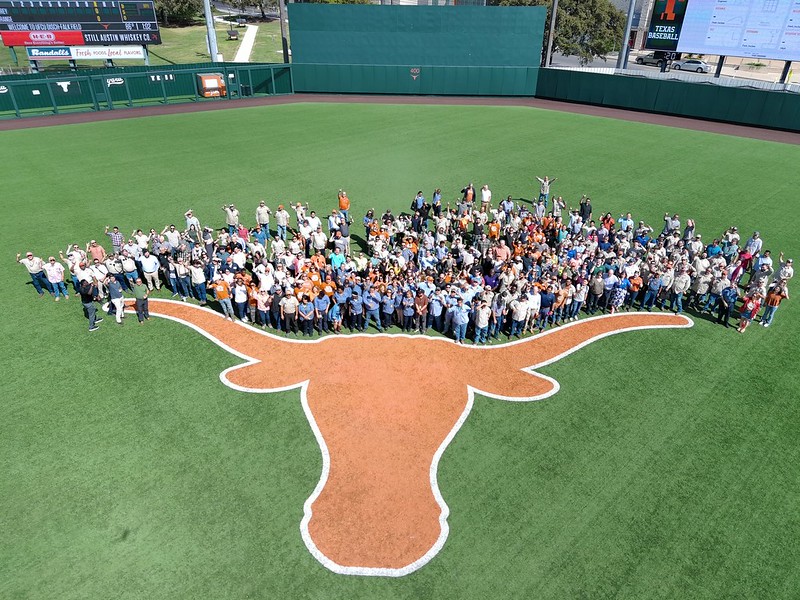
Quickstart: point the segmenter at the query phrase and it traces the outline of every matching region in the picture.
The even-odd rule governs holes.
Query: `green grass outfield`
[[[539,403],[510,403],[482,398],[440,461],[439,486],[451,509],[449,538],[441,552],[424,568],[399,580],[333,575],[312,558],[300,538],[303,504],[320,478],[321,456],[295,391],[262,396],[237,392],[220,384],[218,373],[239,361],[185,326],[156,318],[144,327],[106,322],[90,335],[77,301],[38,300],[14,254],[30,249],[45,257],[67,244],[101,238],[104,224],[159,229],[193,207],[203,223],[222,223],[221,203],[234,201],[250,223],[257,202],[307,201],[322,214],[334,205],[337,188],[349,190],[357,220],[368,207],[405,209],[416,191],[442,187],[447,201],[468,181],[490,184],[496,196],[531,197],[535,175],[557,176],[554,191],[575,203],[582,192],[592,195],[596,211],[630,211],[657,227],[665,210],[696,219],[705,239],[736,223],[745,235],[759,228],[769,249],[799,256],[794,215],[800,147],[528,108],[308,104],[239,109],[0,133],[2,179],[2,277],[3,397],[0,408],[0,598],[45,600],[312,598],[555,598],[797,598],[800,581],[799,373],[800,287],[778,312],[770,330],[752,326],[744,336],[697,318],[694,329],[631,332],[600,341],[543,370],[562,384],[559,394]]]

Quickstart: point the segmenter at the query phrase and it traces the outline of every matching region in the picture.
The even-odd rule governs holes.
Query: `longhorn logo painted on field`
[[[555,379],[533,372],[596,340],[616,333],[642,329],[692,327],[691,319],[671,314],[629,313],[584,319],[524,340],[488,347],[461,346],[443,338],[396,334],[331,336],[309,341],[289,340],[237,323],[232,323],[209,309],[168,300],[150,300],[150,313],[185,324],[245,361],[220,373],[221,382],[236,390],[260,393],[300,388],[303,408],[321,449],[323,464],[320,480],[305,504],[300,533],[308,549],[319,562],[335,573],[400,577],[421,568],[439,552],[447,539],[449,510],[436,482],[439,459],[472,410],[474,392],[508,401],[535,401],[554,395],[560,387]]]

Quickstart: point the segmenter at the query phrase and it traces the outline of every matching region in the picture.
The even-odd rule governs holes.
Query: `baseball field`
[[[558,177],[552,189],[574,207],[582,193],[591,195],[596,214],[629,212],[659,229],[665,211],[693,219],[707,241],[736,224],[745,238],[758,229],[772,253],[796,257],[800,248],[793,220],[800,146],[526,107],[302,103],[171,115],[0,132],[3,290],[2,317],[4,398],[0,404],[0,598],[13,599],[459,598],[796,598],[800,584],[800,408],[798,404],[800,312],[794,295],[782,305],[771,328],[750,327],[743,336],[692,313],[693,328],[626,332],[594,343],[537,371],[560,382],[559,393],[538,402],[507,402],[477,394],[471,413],[439,459],[437,484],[449,508],[449,534],[439,553],[419,570],[399,578],[335,575],[312,556],[300,535],[305,503],[319,482],[324,460],[297,390],[266,394],[245,393],[222,385],[218,374],[243,361],[191,329],[165,318],[117,326],[108,318],[90,335],[78,300],[38,299],[15,253],[30,250],[43,258],[95,238],[110,248],[102,228],[117,225],[125,232],[183,224],[183,213],[191,207],[204,225],[223,224],[222,202],[234,202],[251,225],[256,205],[301,201],[327,216],[341,187],[348,191],[357,221],[370,208],[403,211],[418,190],[441,188],[447,202],[468,182],[489,183],[496,197],[532,198],[536,176]],[[397,364],[358,373],[358,385],[374,389],[396,384]],[[441,370],[442,382],[489,367],[477,358]],[[368,341],[337,358],[342,364],[361,363],[371,350]],[[424,353],[410,358],[421,374],[432,367]],[[338,368],[310,357],[308,373]]]

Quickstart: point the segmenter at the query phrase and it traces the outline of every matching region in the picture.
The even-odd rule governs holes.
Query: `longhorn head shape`
[[[438,460],[471,411],[474,392],[502,400],[534,401],[556,394],[559,382],[533,371],[605,336],[636,329],[690,327],[694,324],[686,317],[668,314],[630,313],[587,318],[525,340],[489,347],[464,347],[442,338],[390,334],[325,337],[312,341],[288,340],[227,320],[209,309],[167,300],[150,300],[150,313],[186,324],[246,362],[223,371],[219,378],[228,386],[241,391],[264,393],[300,388],[303,408],[322,451],[323,467],[318,485],[305,504],[300,534],[312,555],[327,568],[339,574],[401,576],[419,569],[437,554],[447,540],[449,509],[437,486]]]

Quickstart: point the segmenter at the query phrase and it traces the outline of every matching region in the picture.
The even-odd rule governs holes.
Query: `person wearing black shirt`
[[[85,315],[89,321],[89,331],[91,332],[99,329],[98,324],[104,319],[96,317],[97,310],[94,303],[97,297],[97,289],[93,282],[86,281],[82,281],[79,290]]]

